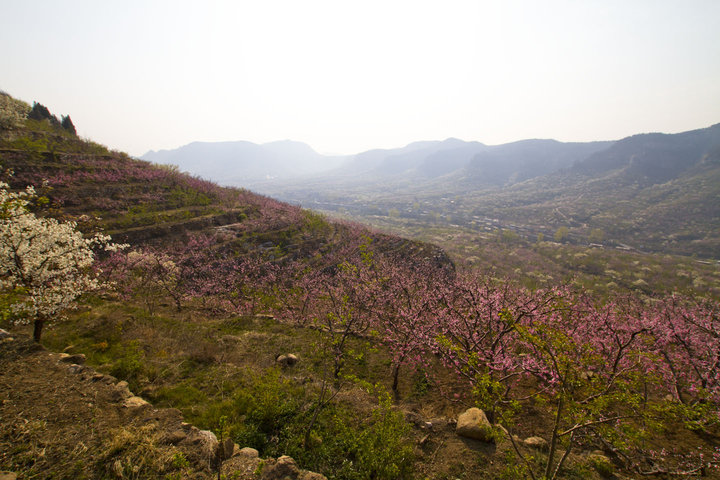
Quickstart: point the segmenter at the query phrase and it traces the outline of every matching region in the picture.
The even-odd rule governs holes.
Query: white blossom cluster
[[[23,192],[15,193],[9,190],[9,184],[0,181],[0,289],[19,293],[18,300],[10,306],[14,312],[23,315],[24,320],[17,320],[18,323],[27,323],[38,317],[50,321],[74,304],[75,299],[83,293],[97,289],[101,286],[96,274],[91,268],[94,258],[93,248],[101,248],[111,251],[125,246],[111,243],[109,236],[99,234],[85,239],[72,222],[61,223],[51,218],[39,218],[27,209],[28,202],[36,195],[33,187],[29,187]]]
[[[0,91],[0,129],[10,129],[19,127],[23,125],[28,113],[30,112],[30,106],[26,103],[16,99]]]

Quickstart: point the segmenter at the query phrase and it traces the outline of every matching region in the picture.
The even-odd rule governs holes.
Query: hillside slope
[[[50,353],[27,337],[12,338],[0,330],[0,394],[4,400],[0,404],[0,467],[26,478],[48,479],[57,478],[153,478],[202,480],[215,478],[219,468],[229,478],[241,479],[258,478],[255,472],[261,462],[266,465],[262,478],[268,480],[275,478],[280,474],[275,459],[260,460],[253,449],[243,449],[231,442],[222,448],[213,432],[200,430],[184,421],[180,411],[173,408],[156,408],[130,391],[126,383],[84,365],[84,354]],[[291,461],[285,459],[286,474],[295,480],[325,480],[324,476],[287,467]]]
[[[97,252],[93,267],[104,287],[81,296],[76,310],[35,316],[14,308],[18,302],[49,298],[9,276],[0,293],[0,327],[11,329],[14,341],[0,331],[0,423],[0,468],[37,478],[203,478],[240,445],[258,450],[245,464],[238,454],[222,466],[221,474],[248,480],[322,480],[299,467],[322,473],[332,480],[408,480],[412,478],[538,478],[552,470],[556,479],[661,475],[669,478],[720,472],[717,450],[720,386],[717,377],[717,301],[672,293],[648,298],[639,292],[653,293],[644,278],[662,276],[670,263],[631,264],[633,293],[617,290],[622,278],[613,268],[639,256],[608,259],[604,252],[561,250],[548,242],[536,242],[535,254],[568,262],[610,279],[604,296],[546,276],[544,265],[517,258],[525,269],[539,267],[548,282],[526,286],[499,275],[455,267],[438,247],[372,231],[357,224],[330,221],[320,215],[242,190],[222,188],[169,168],[154,166],[79,139],[44,110],[45,117],[15,122],[0,134],[0,155],[14,186],[41,185],[30,206],[33,213],[78,220],[87,233],[103,228],[132,245],[125,251]],[[25,236],[24,215],[7,217],[2,246],[4,269],[25,264],[15,238]],[[49,354],[23,337],[36,321],[62,324],[34,337],[52,350],[69,355]],[[214,449],[213,435],[230,441],[227,448]],[[502,231],[496,240],[511,245],[518,240]],[[704,280],[684,272],[693,287]]]
[[[28,185],[34,185],[47,202],[36,209],[43,214],[80,221],[80,228],[88,231],[102,229],[117,241],[136,245],[175,242],[189,234],[225,235],[225,242],[234,237],[233,244],[244,252],[264,249],[276,260],[313,256],[319,247],[324,254],[357,245],[366,236],[373,239],[379,249],[412,258],[435,258],[442,263],[449,264],[447,256],[437,247],[377,233],[352,224],[332,222],[302,209],[243,189],[220,187],[212,182],[179,172],[175,167],[161,166],[130,158],[124,153],[108,151],[105,147],[79,138],[40,122],[28,120],[24,127],[4,131],[0,137],[0,166],[14,173],[6,179],[13,188],[21,189]]]

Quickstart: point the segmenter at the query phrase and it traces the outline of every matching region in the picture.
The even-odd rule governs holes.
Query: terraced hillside
[[[443,251],[431,245],[377,233],[356,224],[330,221],[322,216],[243,190],[222,188],[170,169],[153,166],[81,139],[48,118],[17,121],[1,130],[0,159],[14,188],[40,185],[29,210],[36,214],[76,220],[87,234],[102,229],[131,244],[126,250],[97,253],[93,267],[105,288],[86,292],[74,309],[41,321],[56,324],[40,340],[52,351],[69,355],[46,355],[27,338],[33,319],[12,307],[34,295],[20,285],[2,285],[0,304],[0,340],[0,389],[3,393],[0,445],[0,468],[22,478],[174,478],[232,475],[230,454],[198,456],[180,416],[225,441],[258,450],[238,478],[322,478],[299,469],[315,471],[332,480],[489,478],[572,479],[719,476],[720,384],[717,375],[717,301],[674,294],[650,296],[616,291],[601,297],[567,283],[554,283],[548,288],[532,288],[475,270],[455,269]],[[567,258],[594,269],[604,268],[594,256],[585,253]],[[83,357],[97,373],[56,360]],[[295,461],[260,462],[260,458],[291,455]],[[549,259],[558,255],[550,245],[540,245]],[[14,262],[4,260],[3,281]],[[19,217],[5,216],[7,226]]]
[[[273,250],[272,255],[278,258],[309,255],[321,246],[326,251],[354,242],[366,234],[389,252],[421,258],[434,256],[439,262],[449,264],[449,260],[439,248],[365,230],[356,225],[331,222],[306,210],[242,189],[220,187],[213,183],[179,172],[176,168],[159,166],[129,157],[124,153],[108,151],[105,147],[79,138],[39,121],[27,120],[27,127],[4,132],[0,142],[0,166],[14,173],[5,179],[17,190],[33,184],[44,200],[35,209],[49,215],[79,221],[81,228],[87,231],[101,229],[118,241],[137,244],[170,242],[191,232],[214,234],[219,232],[232,233],[245,250],[258,249]]]

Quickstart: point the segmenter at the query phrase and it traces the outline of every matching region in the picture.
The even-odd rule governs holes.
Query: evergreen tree
[[[51,124],[60,126],[60,122],[57,117],[51,114],[48,108],[41,104],[37,102],[33,102],[33,106],[29,114],[28,113],[28,118],[40,121],[44,120],[48,120]]]
[[[33,106],[29,114],[28,113],[28,118],[36,120],[50,119],[52,116],[49,111],[47,107],[37,102],[33,102]]]
[[[69,115],[65,116],[62,116],[61,126],[67,131],[73,134],[73,135],[77,135],[76,129]]]

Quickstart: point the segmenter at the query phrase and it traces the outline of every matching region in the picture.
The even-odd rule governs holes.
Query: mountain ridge
[[[489,218],[492,224],[520,232],[533,242],[539,234],[551,237],[558,228],[569,228],[569,240],[585,243],[593,230],[605,232],[605,241],[612,245],[628,245],[640,250],[718,258],[720,250],[720,124],[709,127],[673,134],[652,133],[635,135],[611,142],[565,143],[548,140],[526,140],[498,146],[481,146],[465,166],[452,165],[444,169],[442,165],[428,176],[410,168],[398,173],[375,175],[328,175],[294,181],[258,183],[252,188],[278,198],[327,212],[342,212],[356,219],[368,220],[370,216],[403,218],[426,222],[428,228],[438,224],[457,225],[482,230]],[[449,149],[435,153],[452,163],[454,151]],[[429,162],[413,168],[433,168]]]

